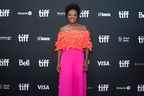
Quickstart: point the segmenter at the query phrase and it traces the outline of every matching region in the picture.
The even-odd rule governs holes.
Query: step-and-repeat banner
[[[144,96],[144,53],[144,14],[143,1],[137,0],[80,0],[76,1],[66,0],[9,0],[1,0],[0,3],[0,96],[57,96],[58,90],[58,74],[56,70],[57,58],[57,53],[53,51],[55,47],[54,45],[57,35],[59,28],[67,23],[65,16],[64,9],[66,5],[72,2],[78,3],[81,8],[80,19],[79,23],[86,25],[90,28],[92,41],[94,46],[93,51],[89,56],[90,62],[88,69],[88,88],[88,96]]]

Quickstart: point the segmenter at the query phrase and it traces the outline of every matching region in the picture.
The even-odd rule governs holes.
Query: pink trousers
[[[59,77],[58,90],[58,96],[86,96],[87,92],[87,82],[86,77],[87,71],[86,73],[83,69],[84,55],[84,53],[82,49],[71,48],[69,49],[65,49],[62,51],[60,63],[61,69],[59,73]]]

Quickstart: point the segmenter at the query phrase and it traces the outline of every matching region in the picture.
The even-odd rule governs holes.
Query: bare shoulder
[[[65,25],[59,28],[61,29],[58,30],[63,31],[65,31],[70,28],[69,27],[68,25]]]
[[[84,30],[88,30],[87,29],[86,25],[82,25],[81,23],[80,27]]]
[[[83,30],[90,32],[90,30],[88,26],[84,25],[81,24],[80,26],[82,29]]]

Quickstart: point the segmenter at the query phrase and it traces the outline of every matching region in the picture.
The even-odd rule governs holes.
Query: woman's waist
[[[79,47],[66,47],[61,50],[63,51],[76,51],[83,52],[83,48]]]

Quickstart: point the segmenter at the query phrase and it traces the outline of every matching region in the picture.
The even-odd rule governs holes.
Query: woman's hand
[[[84,71],[88,71],[88,65],[85,60],[83,66]]]
[[[56,68],[57,72],[59,72],[61,68],[60,69],[60,64],[57,64]]]
[[[90,60],[88,58],[87,63],[85,60],[84,62],[84,66],[83,64],[84,68],[83,66],[84,70],[84,71],[88,71],[88,64],[90,64]]]

